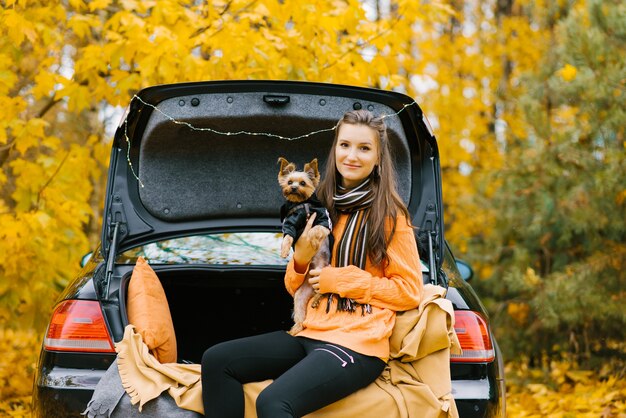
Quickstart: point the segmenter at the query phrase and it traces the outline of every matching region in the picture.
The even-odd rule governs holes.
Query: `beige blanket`
[[[375,382],[345,398],[311,414],[306,418],[342,418],[347,416],[403,418],[431,418],[458,417],[457,409],[451,394],[451,381],[449,365],[450,352],[461,353],[460,346],[454,330],[454,315],[451,303],[444,298],[445,290],[438,286],[426,285],[423,300],[417,309],[398,314],[395,326],[390,341],[390,360],[387,367]],[[146,403],[166,391],[173,397],[179,407],[203,413],[199,364],[190,365],[173,363],[161,364],[152,356],[133,326],[129,324],[126,328],[123,340],[116,344],[121,380],[134,405],[139,403],[139,410]],[[244,384],[246,418],[256,417],[255,406],[256,397],[271,381]]]

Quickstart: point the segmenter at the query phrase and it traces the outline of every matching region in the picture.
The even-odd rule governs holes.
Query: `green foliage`
[[[594,341],[623,340],[626,336],[625,288],[626,274],[626,214],[625,200],[626,170],[624,97],[626,60],[624,51],[626,8],[622,2],[590,1],[586,8],[577,3],[553,29],[554,53],[544,58],[538,65],[539,70],[524,79],[527,91],[520,99],[529,123],[527,138],[515,138],[507,144],[507,168],[490,176],[487,180],[501,184],[500,189],[489,202],[498,214],[494,229],[484,239],[480,247],[488,257],[487,248],[498,248],[487,261],[495,266],[492,277],[479,285],[482,291],[490,294],[491,309],[501,314],[495,316],[499,338],[508,353],[528,352],[537,355],[566,347],[588,359],[595,349]]]

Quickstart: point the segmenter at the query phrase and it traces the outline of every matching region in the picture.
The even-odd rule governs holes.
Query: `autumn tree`
[[[94,110],[76,104],[76,98],[69,93],[80,87],[72,81],[71,53],[79,38],[69,28],[69,18],[64,7],[43,2],[30,2],[26,5],[4,1],[0,16],[0,107],[2,111],[0,122],[0,266],[0,325],[42,325],[57,294],[77,270],[77,259],[89,249],[88,232],[96,223],[96,210],[100,208],[99,190],[104,167],[103,130]]]
[[[78,273],[78,259],[97,243],[109,141],[113,124],[107,117],[126,105],[140,88],[162,83],[225,79],[287,79],[329,82],[403,90],[413,95],[414,89],[407,80],[415,69],[406,64],[416,62],[407,48],[428,38],[415,30],[416,25],[429,27],[448,18],[451,12],[444,2],[434,1],[421,5],[407,0],[395,2],[387,11],[372,6],[371,2],[323,0],[315,2],[236,0],[207,2],[179,1],[92,0],[34,1],[2,0],[0,16],[0,104],[4,112],[0,124],[0,280],[0,326],[44,326],[56,295]]]

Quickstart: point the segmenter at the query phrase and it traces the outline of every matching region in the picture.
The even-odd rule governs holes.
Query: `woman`
[[[315,290],[325,295],[317,307],[308,306],[304,330],[294,337],[282,331],[225,342],[209,348],[202,358],[202,381],[205,415],[209,417],[244,417],[243,383],[275,379],[259,396],[256,403],[258,418],[300,417],[332,403],[373,382],[383,370],[389,355],[389,340],[395,321],[396,312],[412,309],[419,305],[423,287],[416,243],[407,210],[397,192],[386,128],[382,119],[365,110],[346,112],[338,124],[327,162],[325,175],[318,191],[319,198],[330,211],[335,241],[331,266],[308,272],[309,281]],[[304,280],[315,250],[306,233],[313,223],[313,215],[296,245],[293,256],[286,269],[285,286],[292,296]]]

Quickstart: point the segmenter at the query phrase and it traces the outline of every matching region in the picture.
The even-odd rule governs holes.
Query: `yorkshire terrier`
[[[303,171],[298,171],[295,164],[288,161],[281,156],[278,160],[279,166],[278,181],[286,201],[281,207],[281,215],[283,238],[281,249],[281,255],[284,259],[289,255],[290,249],[303,232],[310,215],[315,212],[316,216],[312,228],[308,231],[307,235],[312,245],[317,251],[310,264],[310,269],[318,269],[330,264],[331,252],[331,223],[328,212],[315,195],[315,190],[319,184],[320,178],[317,159],[305,164]],[[307,274],[303,283],[294,294],[294,310],[293,315],[294,325],[289,332],[292,336],[303,330],[303,325],[309,300],[313,298],[312,306],[317,307],[321,294],[315,292],[309,283]]]

